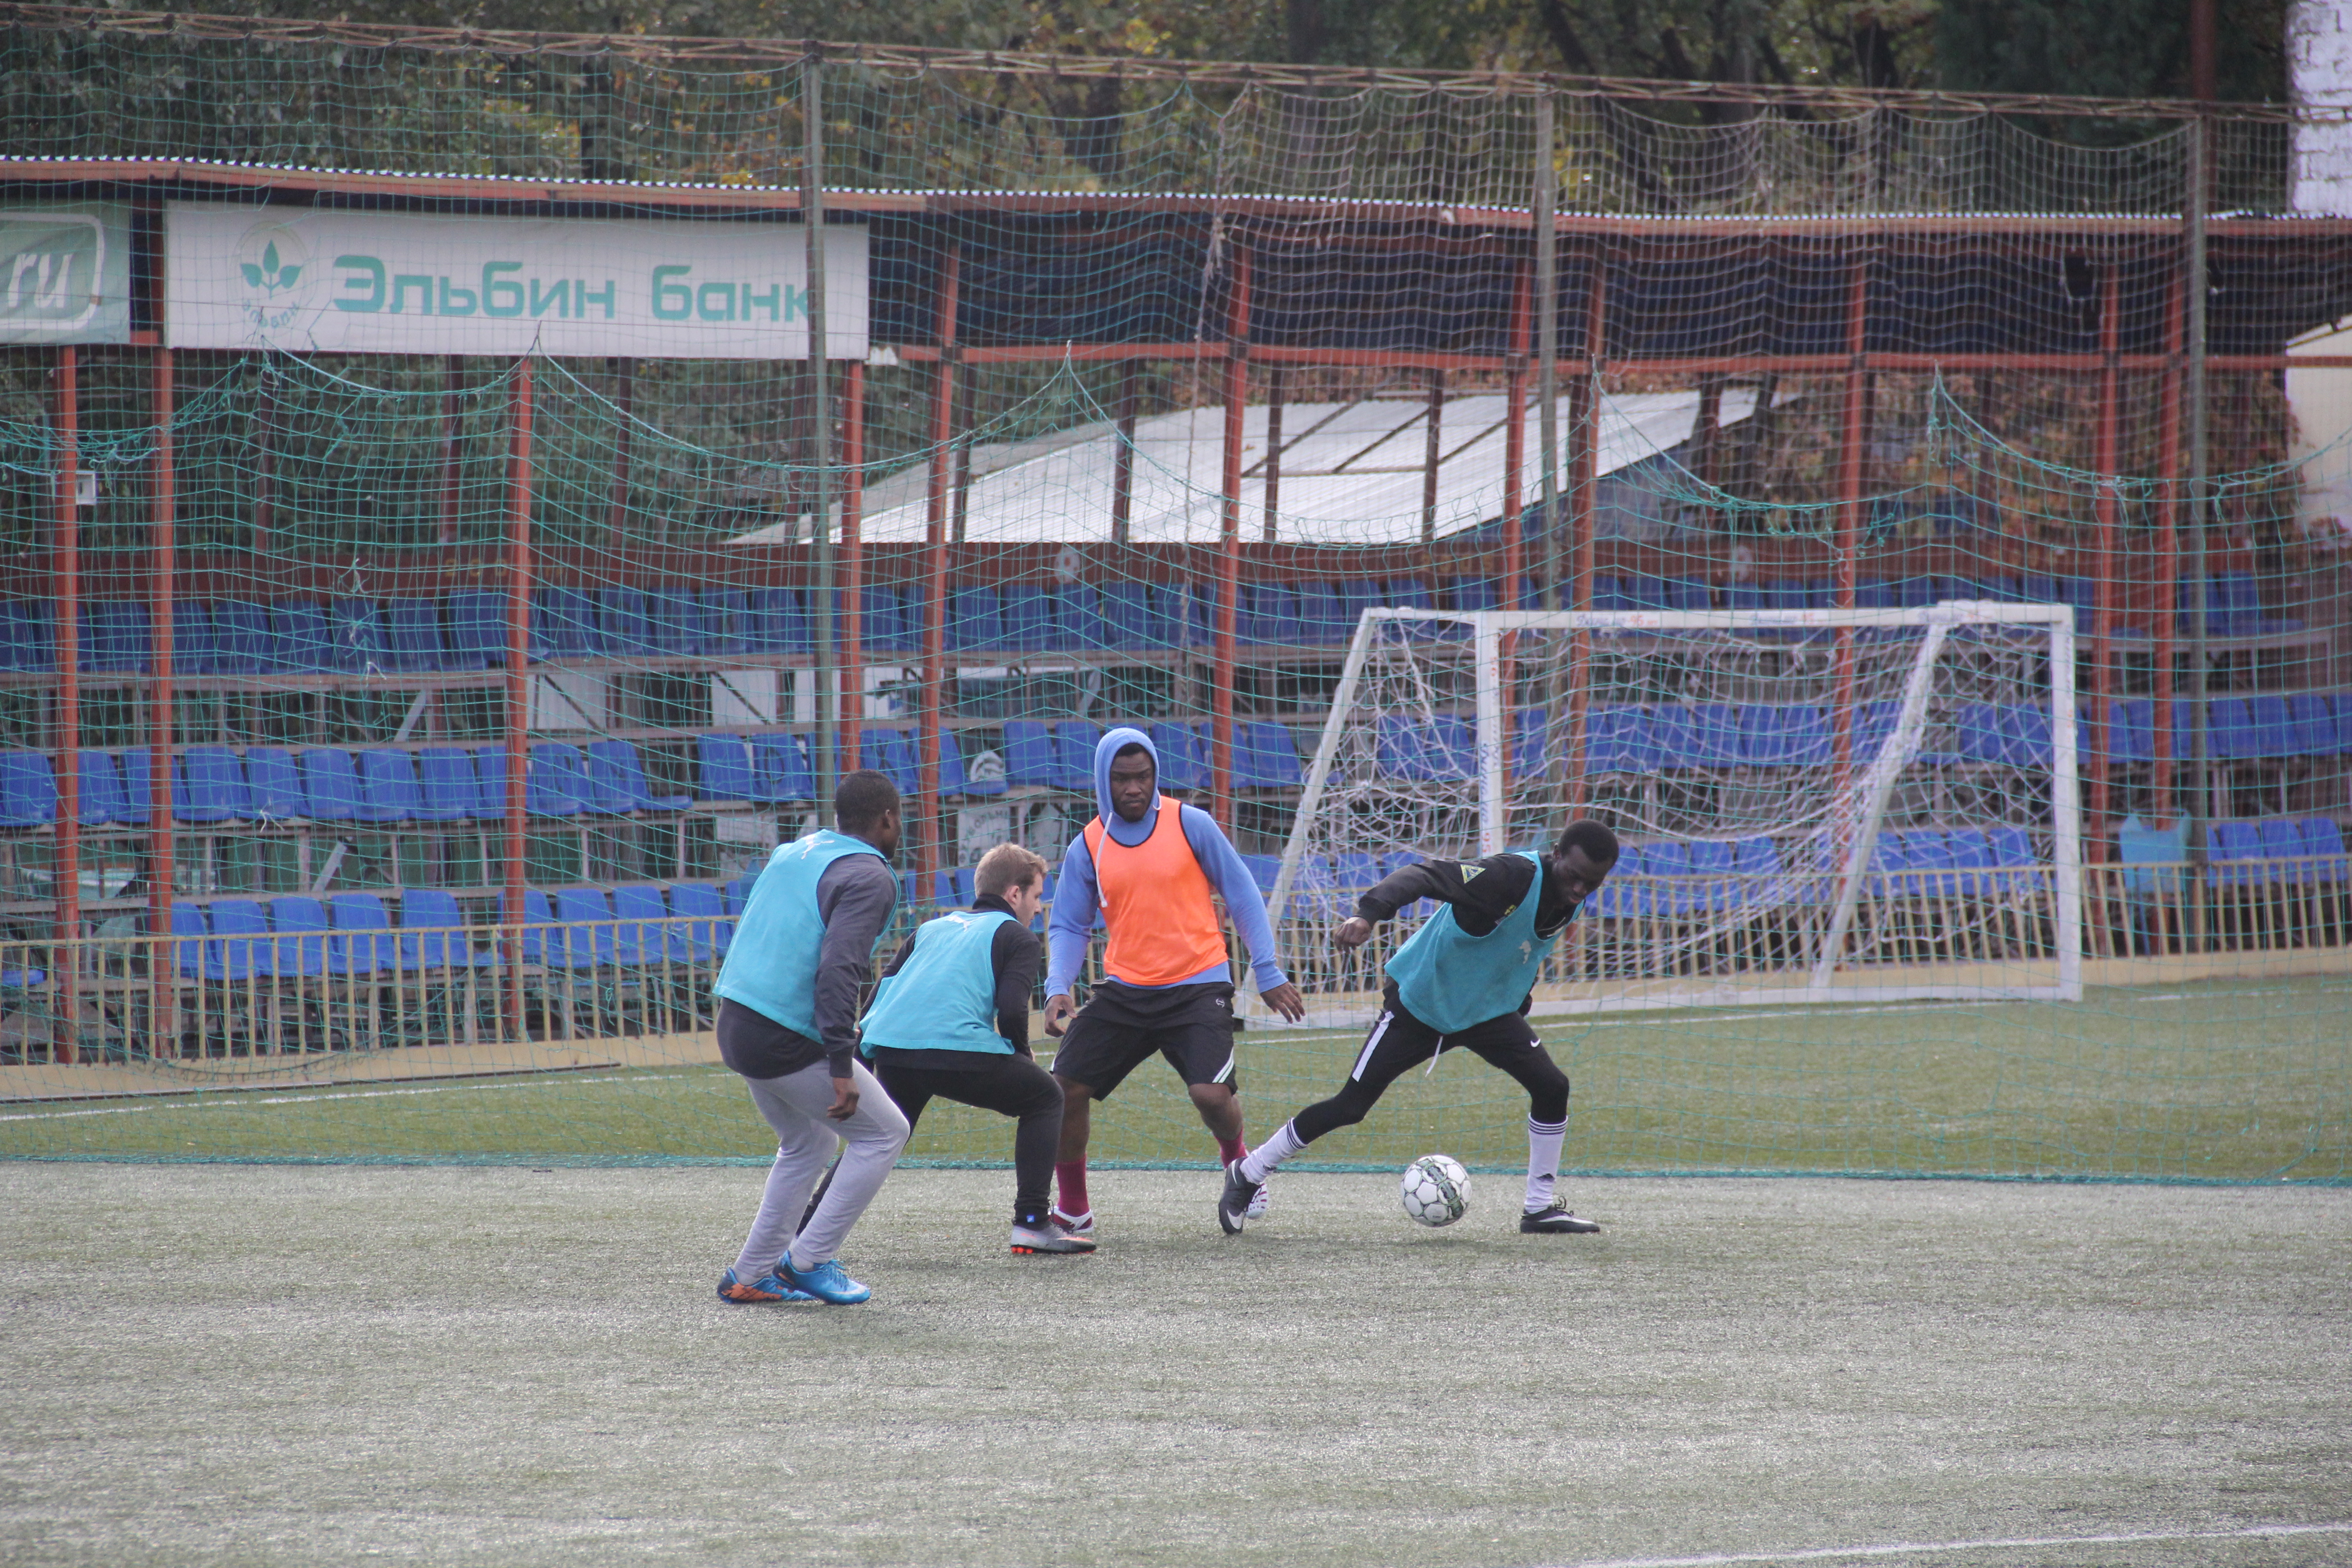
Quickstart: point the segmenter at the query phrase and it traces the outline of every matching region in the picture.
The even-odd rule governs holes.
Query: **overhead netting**
[[[1152,735],[1166,790],[1213,811],[1250,866],[1318,1027],[1245,1032],[1241,1076],[1258,1128],[1337,1086],[1377,976],[1328,942],[1365,887],[1409,858],[1540,847],[1576,812],[1611,823],[1628,849],[1546,977],[1541,1027],[1578,1085],[1570,1161],[1584,1167],[2340,1181],[2347,1167],[2347,663],[2352,244],[2338,219],[2296,215],[2295,165],[2342,127],[2282,110],[2179,121],[2158,107],[1734,93],[1498,78],[1339,77],[658,40],[529,39],[0,9],[0,1153],[42,1157],[611,1160],[757,1157],[731,1078],[713,1064],[709,986],[766,854],[812,827],[842,770],[885,771],[909,800],[896,941],[930,910],[967,903],[978,856],[1010,839],[1057,859],[1092,813],[1092,748],[1112,723]],[[1452,1057],[1317,1154],[1334,1163],[1516,1159],[1507,1081]],[[533,270],[499,250],[409,264],[329,236],[402,223],[457,257],[469,224],[600,224],[582,267]],[[811,84],[833,240],[824,375],[806,359],[807,283],[724,270],[711,255],[802,253]],[[1185,1101],[1139,1087],[1096,1118],[1104,1158],[1205,1163]],[[70,331],[79,233],[119,237],[129,299],[113,342]],[[1958,623],[1923,663],[1935,605],[2058,605],[2074,664],[2053,672],[2049,631]],[[913,1158],[1001,1160],[1001,1128],[934,1109]],[[1513,632],[1482,678],[1471,614],[1528,609],[1620,618]],[[2079,889],[2056,763],[2073,720]],[[1539,170],[1562,214],[1554,247],[1533,241]],[[2215,280],[2190,310],[2190,229]]]

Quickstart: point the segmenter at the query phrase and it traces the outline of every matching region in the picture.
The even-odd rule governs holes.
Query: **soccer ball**
[[[1467,1207],[1470,1193],[1470,1178],[1464,1166],[1451,1157],[1440,1152],[1421,1156],[1405,1168],[1401,1182],[1401,1203],[1405,1213],[1417,1223],[1434,1227],[1449,1225],[1462,1217]]]

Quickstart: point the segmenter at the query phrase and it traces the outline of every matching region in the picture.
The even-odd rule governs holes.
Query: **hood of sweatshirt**
[[[1141,730],[1122,726],[1108,730],[1095,750],[1094,773],[1099,816],[1113,841],[1129,848],[1142,844],[1154,830],[1159,805],[1157,794],[1141,821],[1129,823],[1118,814],[1110,793],[1109,775],[1112,760],[1120,750],[1139,743],[1150,754],[1156,773],[1160,765],[1156,747]]]

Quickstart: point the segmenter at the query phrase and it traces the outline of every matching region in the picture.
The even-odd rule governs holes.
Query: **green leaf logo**
[[[278,282],[278,287],[292,288],[299,279],[301,269],[299,266],[287,266],[281,270]]]
[[[248,288],[261,288],[263,284],[261,269],[252,262],[240,263],[241,271]]]

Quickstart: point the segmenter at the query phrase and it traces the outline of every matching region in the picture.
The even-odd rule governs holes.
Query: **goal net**
[[[1359,620],[1270,898],[1287,961],[1325,1026],[1369,1014],[1383,963],[1434,906],[1411,907],[1354,954],[1336,951],[1328,935],[1363,890],[1402,865],[1549,846],[1573,816],[1596,816],[1618,833],[1622,858],[1555,950],[1534,994],[1538,1016],[1615,1009],[1923,999],[2079,1000],[2082,986],[2073,612],[2063,605],[1947,602],[1908,608],[1534,611],[1369,610]]]

